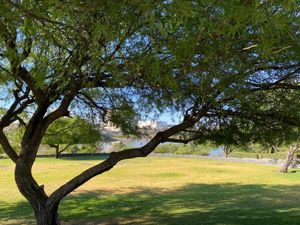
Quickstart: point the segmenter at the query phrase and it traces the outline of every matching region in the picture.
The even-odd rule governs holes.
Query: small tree
[[[55,148],[55,155],[57,159],[62,152],[66,151],[69,146],[79,144],[94,144],[100,140],[101,136],[99,132],[93,128],[92,124],[85,120],[78,117],[72,118],[62,118],[54,122],[48,129],[43,139],[43,143]],[[61,150],[60,145],[65,145]]]
[[[290,145],[289,150],[287,152],[286,158],[282,165],[280,170],[278,171],[282,173],[287,173],[289,168],[293,162],[294,159],[295,161],[295,155],[297,151],[300,147],[300,144],[298,143],[296,144]]]

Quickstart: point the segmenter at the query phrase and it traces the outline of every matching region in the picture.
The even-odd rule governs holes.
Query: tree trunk
[[[19,190],[22,194],[28,201],[34,209],[37,225],[59,225],[60,223],[58,217],[58,213],[57,213],[59,201],[54,204],[54,202],[49,202],[49,199],[44,190],[44,185],[39,186],[36,182],[32,176],[31,172],[31,168],[26,162],[21,159],[19,159],[16,164],[15,171],[15,180]]]
[[[59,145],[49,144],[49,146],[55,148],[55,157],[58,158],[60,153],[59,149]]]
[[[294,158],[295,153],[297,149],[297,147],[295,146],[291,146],[287,154],[287,156],[279,172],[283,173],[287,173],[288,171],[288,169]]]
[[[277,146],[273,145],[272,144],[271,150],[271,154],[275,153],[276,149],[277,151]]]
[[[36,221],[37,225],[60,225],[60,222],[58,216],[58,211],[57,213],[58,207],[55,207],[55,208],[51,210],[52,209],[46,209],[48,208],[44,207],[36,210],[35,209],[35,213]]]
[[[228,158],[229,154],[232,152],[232,148],[229,146],[225,146],[223,149],[224,153],[226,158]]]
[[[59,150],[59,145],[57,145],[55,146],[56,152],[55,157],[58,158],[59,158],[60,153]]]
[[[49,146],[55,148],[56,152],[55,153],[55,157],[58,158],[60,158],[58,157],[62,154],[61,153],[65,151],[69,148],[70,144],[67,144],[66,147],[61,150],[60,151],[60,146],[58,145],[51,145]]]
[[[228,158],[229,154],[229,152],[225,151],[225,157]]]

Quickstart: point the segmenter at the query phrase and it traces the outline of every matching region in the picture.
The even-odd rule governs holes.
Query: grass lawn
[[[108,172],[95,178],[63,200],[59,209],[60,217],[64,224],[146,224],[150,225],[167,224],[189,225],[202,224],[234,225],[261,224],[279,225],[300,224],[300,188],[299,184],[300,178],[300,172],[285,174],[274,172],[279,169],[274,167],[248,164],[231,163],[210,160],[186,158],[166,158],[150,157],[124,161]],[[0,160],[0,224],[34,224],[33,213],[30,206],[18,192],[13,177],[13,164],[8,160]],[[79,158],[75,159],[37,159],[34,169],[34,175],[40,183],[45,185],[46,192],[50,193],[69,179],[84,169],[99,162],[99,158]]]

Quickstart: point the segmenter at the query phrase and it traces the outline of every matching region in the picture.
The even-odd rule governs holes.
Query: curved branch
[[[19,157],[9,142],[7,138],[2,129],[0,129],[0,143],[3,148],[3,149],[5,152],[9,157],[12,161],[16,163]]]
[[[14,94],[15,100],[11,105],[6,112],[2,117],[0,120],[0,128],[3,128],[8,126],[13,122],[17,120],[19,120],[21,124],[25,124],[18,115],[24,111],[27,106],[28,106],[35,101],[29,97],[29,94],[30,90],[28,89],[27,88],[23,96],[18,96],[18,95],[20,91],[14,91]]]
[[[48,205],[52,206],[56,204],[64,197],[71,192],[92,178],[109,170],[122,160],[127,159],[139,157],[145,157],[155,150],[155,149],[159,144],[164,142],[170,137],[192,126],[198,122],[208,111],[212,106],[211,104],[207,104],[198,114],[191,118],[162,132],[158,132],[147,144],[139,148],[134,148],[125,150],[118,152],[112,152],[108,158],[104,161],[86,170],[74,178],[63,185],[51,194],[47,202]]]

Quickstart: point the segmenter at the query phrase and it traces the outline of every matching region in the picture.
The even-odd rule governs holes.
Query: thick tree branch
[[[64,148],[58,151],[58,154],[60,154],[68,149],[71,145],[72,144],[67,144]]]
[[[3,128],[8,126],[13,122],[17,120],[24,124],[21,120],[21,119],[18,115],[23,112],[25,108],[29,105],[35,101],[29,97],[29,92],[31,91],[27,88],[23,96],[22,96],[17,95],[21,92],[21,90],[17,91],[14,91],[14,94],[15,100],[0,120],[0,129],[1,127]]]
[[[42,104],[47,100],[46,95],[46,93],[40,88],[36,86],[36,82],[35,81],[31,76],[29,72],[24,68],[21,66],[17,67],[16,76],[22,80],[22,81],[26,83],[31,90],[36,99],[37,104],[41,105]]]
[[[145,157],[151,153],[159,144],[164,142],[170,137],[192,126],[200,120],[207,112],[211,108],[211,104],[206,104],[203,108],[199,113],[192,118],[189,119],[162,132],[158,132],[147,144],[139,148],[135,148],[111,153],[110,157],[104,161],[86,170],[59,188],[49,196],[48,203],[50,205],[55,204],[72,191],[95,176],[105,172],[109,170],[117,164],[121,160],[139,157]]]
[[[69,116],[69,112],[68,109],[72,101],[78,92],[80,88],[80,83],[72,83],[70,89],[65,95],[57,109],[45,116],[49,107],[50,103],[46,101],[44,104],[39,106],[26,128],[22,141],[22,150],[20,154],[25,156],[29,164],[33,164],[35,156],[36,156],[38,148],[47,129],[51,124],[53,122],[59,118],[65,116]]]
[[[5,152],[9,157],[12,161],[16,163],[18,159],[18,155],[17,154],[9,142],[7,138],[2,129],[0,129],[0,143],[3,148],[3,149]]]

